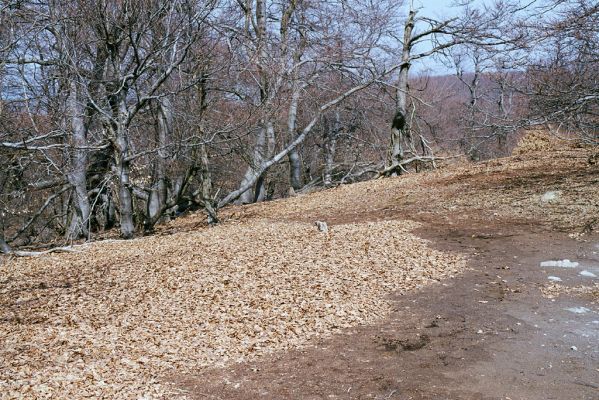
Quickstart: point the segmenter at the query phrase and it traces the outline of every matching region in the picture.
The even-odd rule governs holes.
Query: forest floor
[[[276,399],[597,399],[599,391],[599,278],[599,208],[599,165],[587,162],[594,149],[570,149],[562,151],[529,153],[472,165],[452,166],[435,171],[351,185],[277,201],[223,210],[224,223],[216,228],[206,228],[199,213],[165,224],[156,235],[131,241],[107,241],[81,246],[78,253],[53,254],[33,259],[3,259],[0,269],[0,398],[103,398]],[[566,259],[580,263],[576,268],[540,267],[542,261]],[[314,221],[327,221],[330,232],[317,232]]]

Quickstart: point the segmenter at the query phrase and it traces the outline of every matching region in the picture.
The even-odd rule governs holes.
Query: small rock
[[[477,332],[477,334],[483,334],[484,333],[483,330],[479,329]]]
[[[577,351],[578,350],[576,346],[571,346],[571,348],[570,349],[574,351]]]
[[[548,276],[548,279],[551,281],[557,282],[561,282],[562,280],[562,279],[556,276]]]
[[[316,221],[315,224],[320,232],[328,233],[328,226],[326,222],[318,221]]]

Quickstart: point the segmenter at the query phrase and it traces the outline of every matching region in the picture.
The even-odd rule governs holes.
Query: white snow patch
[[[565,260],[553,260],[541,262],[540,265],[542,267],[551,267],[570,268],[575,268],[579,266],[579,262],[572,262],[568,259],[563,259]]]
[[[590,311],[591,310],[585,307],[572,307],[565,310],[578,314],[582,314],[586,313]]]
[[[556,276],[548,276],[548,279],[555,282],[561,282],[562,280],[562,279]]]
[[[592,278],[596,278],[598,276],[590,271],[584,270],[580,272],[579,275]]]
[[[558,200],[561,194],[561,191],[549,191],[545,193],[544,193],[541,198],[541,201],[546,203],[549,202],[554,202]]]

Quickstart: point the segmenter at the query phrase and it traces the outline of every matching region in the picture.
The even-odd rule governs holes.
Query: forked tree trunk
[[[254,190],[246,190],[239,198],[239,203],[244,204],[261,201],[265,199],[266,195],[265,182],[265,177],[266,171],[262,171],[264,163],[273,156],[275,140],[274,133],[274,127],[272,122],[268,121],[259,128],[257,139],[254,149],[254,153],[252,163],[248,168],[242,181],[239,187],[243,187],[252,182],[256,182]]]
[[[265,116],[261,122],[258,131],[252,159],[250,164],[240,184],[239,188],[243,188],[256,182],[253,190],[249,189],[245,190],[238,200],[238,202],[243,204],[261,201],[266,198],[266,190],[265,186],[266,176],[266,171],[263,167],[265,162],[272,158],[274,154],[275,142],[275,135],[274,126],[269,116]],[[271,101],[271,84],[269,74],[267,67],[271,57],[268,53],[267,44],[267,29],[266,25],[267,13],[266,0],[256,0],[255,7],[255,25],[257,61],[257,68],[259,77],[260,89],[260,96],[261,104],[267,115],[272,106]]]

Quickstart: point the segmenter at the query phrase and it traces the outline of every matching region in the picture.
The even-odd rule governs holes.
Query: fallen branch
[[[80,251],[75,250],[70,246],[66,247],[61,247],[53,248],[43,251],[10,251],[6,254],[19,257],[36,257],[52,253],[77,253]]]
[[[399,169],[405,171],[404,167],[412,163],[417,161],[433,163],[436,161],[441,160],[448,159],[445,157],[423,156],[417,156],[408,159],[396,164],[390,166],[378,172],[378,176],[388,176],[395,172]]]

